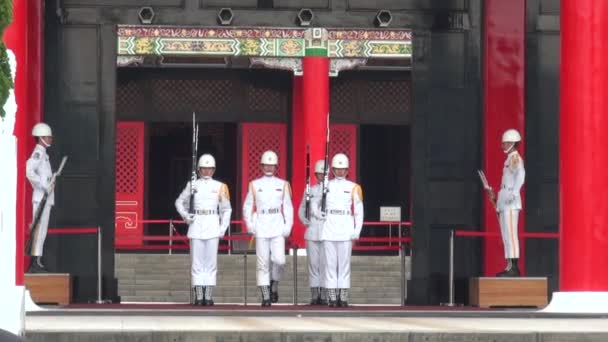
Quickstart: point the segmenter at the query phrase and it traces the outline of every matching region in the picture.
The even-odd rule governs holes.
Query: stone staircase
[[[190,281],[189,277],[190,257],[186,254],[116,254],[115,270],[122,302],[188,302],[190,297]],[[400,304],[401,283],[400,276],[401,257],[397,256],[353,256],[351,270],[351,288],[350,295],[352,304]],[[217,303],[244,303],[244,255],[218,255],[218,286],[214,288],[214,298]],[[279,287],[280,303],[293,303],[293,256],[287,255],[284,273]],[[307,303],[310,299],[306,261],[306,256],[297,256],[298,303]],[[260,297],[255,280],[255,255],[247,255],[247,303],[259,303]],[[410,278],[410,258],[406,256],[406,279]]]

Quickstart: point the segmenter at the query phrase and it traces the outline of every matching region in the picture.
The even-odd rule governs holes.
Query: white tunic
[[[498,193],[497,202],[497,211],[502,211],[512,209],[521,210],[522,206],[520,194],[520,190],[524,183],[525,177],[525,172],[523,160],[517,151],[511,151],[508,155],[505,161],[502,176],[501,187]]]
[[[46,152],[46,148],[39,144],[37,144],[26,164],[26,176],[33,188],[32,202],[40,202],[49,187],[53,173],[50,165],[49,157]],[[47,199],[47,205],[54,205],[54,192],[51,192]]]
[[[243,214],[248,230],[258,238],[269,238],[281,236],[286,237],[290,234],[293,224],[293,209],[291,197],[291,189],[288,182],[273,176],[264,176],[249,183],[249,187],[243,207]]]
[[[321,240],[326,241],[348,241],[359,238],[361,232],[363,221],[363,214],[362,191],[359,185],[344,178],[334,178],[328,182],[328,191],[326,199],[326,217],[321,230]],[[320,208],[321,206],[321,196],[314,197],[313,214],[321,219],[322,215]]]
[[[310,211],[309,219],[307,219],[305,214],[306,206],[306,195],[304,192],[298,211],[298,215],[300,220],[306,227],[306,231],[304,237],[306,240],[313,241],[321,241],[320,234],[323,223],[323,221],[318,219],[319,218],[312,214],[312,209]],[[317,197],[321,198],[322,192],[322,184],[316,184],[310,188],[310,203],[311,209],[313,203],[313,199]]]
[[[187,236],[191,239],[208,239],[217,238],[223,236],[230,224],[231,208],[229,191],[227,185],[211,178],[207,179],[200,178],[194,182],[194,205],[195,213],[194,222],[189,227]],[[179,214],[185,219],[188,215],[190,192],[190,181],[186,186],[179,196],[175,203],[176,208]]]

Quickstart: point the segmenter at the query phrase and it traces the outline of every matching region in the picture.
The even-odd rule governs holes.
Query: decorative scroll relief
[[[312,28],[308,29],[292,28],[191,28],[156,26],[118,26],[118,54],[123,56],[144,55],[182,55],[217,56],[282,57],[286,58],[303,57],[307,48],[319,48],[328,50],[328,58],[410,58],[412,51],[412,34],[410,30],[359,30]]]
[[[292,71],[295,76],[303,76],[302,63],[301,59],[297,58],[262,58],[254,57],[250,59],[252,66],[262,66],[266,68]]]
[[[135,66],[143,65],[144,61],[144,57],[142,56],[117,56],[117,64],[116,64],[118,67]]]
[[[329,75],[332,77],[337,77],[340,71],[354,69],[367,63],[367,59],[331,59],[330,64],[330,68]]]

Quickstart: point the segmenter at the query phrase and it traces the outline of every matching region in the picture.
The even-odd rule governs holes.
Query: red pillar
[[[608,168],[608,152],[606,148],[608,141],[608,59],[608,2],[592,0],[561,0],[561,11],[560,128],[560,182],[559,186],[560,194],[560,291],[608,291],[608,179],[606,175]]]
[[[483,147],[483,167],[489,180],[496,190],[500,183],[503,163],[506,157],[501,148],[501,136],[506,129],[513,128],[518,130],[524,139],[519,148],[520,154],[524,154],[525,139],[524,90],[525,57],[524,53],[525,43],[524,39],[525,29],[525,0],[486,0],[484,18],[484,102]],[[491,276],[504,269],[505,263],[502,243],[500,238],[486,238],[484,245],[484,272],[485,276]],[[490,203],[486,202],[482,220],[485,231],[499,233],[499,226],[495,212]],[[525,265],[523,239],[520,239],[520,270],[525,271]],[[519,219],[519,233],[523,232],[525,225],[524,216],[525,212],[521,211]]]
[[[17,234],[16,241],[17,246],[16,265],[16,285],[23,285],[25,267],[23,251],[26,224],[31,220],[31,189],[25,177],[25,163],[34,145],[34,141],[30,134],[31,127],[41,119],[42,105],[43,74],[42,70],[43,60],[43,6],[42,1],[36,1],[14,0],[13,5],[13,21],[6,31],[3,38],[8,48],[14,52],[17,62],[15,85],[15,95],[18,108],[17,109],[14,134],[17,138],[17,161],[18,165],[16,223]]]
[[[298,207],[302,198],[305,187],[305,180],[306,146],[310,147],[311,186],[317,183],[314,177],[314,163],[325,156],[325,143],[327,119],[327,114],[329,110],[329,59],[322,56],[303,57],[303,77],[294,77],[293,95],[292,144],[292,184],[294,192],[294,210]],[[305,247],[304,238],[304,228],[296,217],[292,237],[292,241],[301,247]]]

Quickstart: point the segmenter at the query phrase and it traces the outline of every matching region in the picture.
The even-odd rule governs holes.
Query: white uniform
[[[328,182],[328,192],[326,198],[326,216],[322,227],[320,236],[323,243],[325,258],[325,269],[324,286],[329,289],[350,289],[350,270],[352,247],[352,241],[359,238],[363,222],[363,214],[362,191],[359,185],[343,178],[335,178]],[[314,198],[313,212],[318,218],[323,216],[320,210],[321,196]]]
[[[257,269],[257,286],[270,286],[270,280],[279,281],[285,261],[285,238],[290,235],[293,224],[293,209],[291,197],[291,189],[288,182],[273,176],[264,176],[250,182],[243,208],[243,213],[248,231],[255,235],[256,241]],[[272,274],[270,274],[271,268],[272,261]]]
[[[33,217],[45,193],[49,188],[53,173],[51,167],[48,155],[44,146],[37,144],[26,164],[26,176],[33,188],[32,200],[33,208]],[[42,213],[39,226],[35,236],[31,238],[32,240],[32,256],[42,256],[44,243],[48,230],[48,226],[51,207],[54,205],[54,190],[49,195]]]
[[[505,259],[519,259],[518,227],[518,217],[522,207],[520,191],[525,179],[525,171],[522,158],[517,151],[511,151],[508,155],[504,164],[501,185],[497,199],[497,210],[499,214],[499,219],[505,255]]]
[[[194,182],[194,207],[195,211],[194,220],[189,226],[187,235],[191,242],[191,255],[192,261],[191,272],[192,286],[216,286],[217,256],[219,238],[223,237],[230,223],[231,210],[229,191],[227,185],[211,178],[206,179],[200,178]],[[185,220],[188,216],[190,192],[190,181],[176,200],[175,205],[178,212]]]
[[[325,287],[323,282],[324,272],[324,265],[325,263],[321,238],[321,232],[323,221],[312,215],[312,211],[311,209],[310,220],[306,218],[306,195],[304,192],[298,211],[299,220],[306,226],[306,231],[304,237],[306,241],[306,245],[309,277],[309,286],[312,288]],[[322,195],[322,184],[317,184],[310,188],[310,204],[312,207],[313,199]]]

